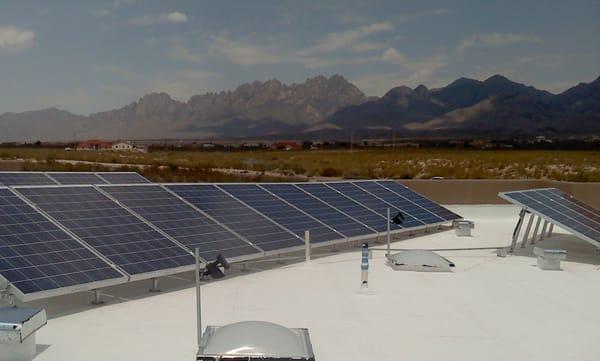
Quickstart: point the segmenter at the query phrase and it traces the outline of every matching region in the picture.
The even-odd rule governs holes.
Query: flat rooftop
[[[376,252],[370,266],[369,293],[360,293],[360,249],[350,246],[334,254],[313,259],[311,263],[297,262],[250,264],[248,273],[236,264],[228,278],[203,284],[203,325],[221,325],[246,320],[260,320],[309,329],[317,361],[352,360],[542,360],[600,360],[600,254],[595,254],[592,246],[556,228],[554,235],[540,244],[544,247],[567,249],[568,255],[562,271],[542,271],[538,269],[531,248],[517,251],[516,255],[500,259],[493,250],[437,252],[457,264],[452,273],[423,273],[394,271],[386,265],[384,252]],[[56,360],[193,360],[197,350],[194,275],[186,273],[160,280],[161,293],[149,294],[150,280],[103,289],[103,306],[91,306],[92,293],[83,293],[53,298],[33,304],[48,308],[49,323],[37,333],[38,351],[35,361]],[[498,246],[508,245],[517,219],[518,208],[507,205],[448,206],[448,208],[475,222],[474,237],[457,237],[452,230],[422,235],[394,242],[393,247],[419,249]]]

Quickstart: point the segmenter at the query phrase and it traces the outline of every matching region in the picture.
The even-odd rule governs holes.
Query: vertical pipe
[[[530,214],[529,220],[524,234],[522,239],[521,248],[525,248],[527,244],[528,238],[531,229],[532,223],[533,225],[534,214]]]
[[[368,280],[369,258],[369,252],[368,243],[363,243],[362,248],[361,269],[361,289],[368,288]]]
[[[304,236],[305,246],[305,262],[309,262],[311,261],[311,257],[310,238],[310,232],[309,230],[305,230]]]
[[[391,255],[391,234],[390,225],[391,221],[390,216],[390,209],[388,206],[387,211],[387,257],[389,258]]]
[[[200,347],[202,335],[202,331],[201,308],[201,300],[200,277],[200,272],[199,253],[199,249],[195,247],[195,269],[196,291],[196,299],[197,321],[197,340],[198,348]]]

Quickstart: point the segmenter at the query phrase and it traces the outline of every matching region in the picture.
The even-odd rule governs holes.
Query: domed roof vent
[[[245,360],[282,360],[315,361],[311,345],[308,330],[288,328],[274,323],[259,321],[245,321],[222,326],[208,326],[202,338],[197,360],[208,361],[218,361],[232,359],[238,360],[241,356]]]

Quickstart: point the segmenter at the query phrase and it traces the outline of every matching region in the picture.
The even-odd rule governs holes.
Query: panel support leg
[[[336,252],[338,251],[335,244],[333,244],[331,250],[331,252]]]
[[[94,297],[92,303],[94,305],[100,305],[104,303],[105,302],[101,300],[101,290],[99,289],[95,289],[93,290],[94,294]]]
[[[158,278],[152,278],[151,280],[152,284],[150,290],[149,288],[149,292],[154,293],[160,292],[161,291],[158,286]]]
[[[541,241],[545,238],[546,234],[546,232],[548,225],[549,222],[546,220],[545,219],[543,225],[542,230],[539,237],[539,241]]]
[[[534,218],[535,218],[534,214],[530,214],[529,220],[522,239],[521,248],[525,248],[527,244],[528,238]]]
[[[555,224],[551,223],[548,230],[547,236],[548,238],[552,236],[553,232],[554,225]]]
[[[242,272],[248,272],[248,270],[247,263],[245,262],[243,263],[242,264]]]
[[[538,216],[536,223],[536,225],[534,229],[534,232],[531,239],[531,243],[532,245],[536,243],[536,240],[539,228],[541,221],[541,217]]]
[[[513,233],[511,244],[509,251],[512,254],[514,252],[519,234],[521,229],[524,217],[525,217],[526,211],[525,209],[521,209],[520,213],[519,214],[519,218]]]

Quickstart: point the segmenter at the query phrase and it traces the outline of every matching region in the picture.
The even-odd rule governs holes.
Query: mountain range
[[[433,89],[420,85],[414,89],[404,86],[395,87],[381,97],[368,97],[340,74],[327,77],[321,75],[307,79],[304,83],[287,85],[276,79],[242,84],[234,90],[192,96],[187,102],[175,100],[165,93],[151,93],[122,108],[82,116],[54,108],[18,113],[5,113],[0,116],[0,141],[30,141],[34,140],[55,141],[92,138],[118,139],[213,138],[257,137],[264,138],[297,138],[312,139],[316,137],[344,138],[351,134],[358,136],[389,136],[392,131],[398,136],[484,136],[600,134],[600,78],[588,83],[581,83],[560,94],[554,94],[512,81],[500,75],[495,75],[483,81],[461,78],[444,87]]]

